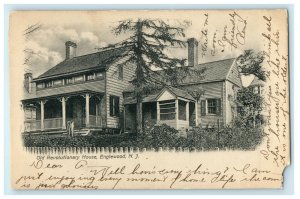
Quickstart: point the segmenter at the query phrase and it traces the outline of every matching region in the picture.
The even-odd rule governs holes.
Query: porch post
[[[196,100],[195,105],[195,125],[198,126],[198,100]]]
[[[156,102],[157,110],[157,124],[161,123],[160,122],[160,110],[159,101]]]
[[[175,103],[175,118],[176,128],[178,131],[178,121],[179,110],[178,106],[179,108],[178,103],[178,98],[176,98]]]
[[[86,103],[86,127],[89,127],[89,101],[90,95],[88,94],[87,93],[85,97]]]
[[[40,104],[41,108],[41,130],[44,130],[44,100],[41,100]]]
[[[62,129],[66,129],[66,101],[65,97],[62,97],[62,101],[61,99],[62,105]]]
[[[187,102],[186,105],[186,119],[189,123],[189,102]]]

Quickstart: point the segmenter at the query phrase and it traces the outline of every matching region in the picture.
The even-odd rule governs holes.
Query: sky
[[[27,27],[36,24],[39,28],[26,36],[24,51],[28,60],[26,70],[32,72],[34,77],[36,77],[65,59],[65,42],[70,40],[77,43],[77,56],[97,52],[97,48],[106,46],[122,40],[131,35],[125,34],[116,36],[112,31],[113,27],[117,26],[119,21],[127,19],[145,18],[150,19],[161,19],[171,25],[176,26],[186,20],[190,22],[190,26],[185,28],[185,38],[179,38],[183,40],[193,37],[199,41],[198,62],[202,63],[229,58],[236,57],[241,54],[247,49],[253,49],[258,52],[260,47],[256,41],[256,35],[252,32],[258,28],[254,20],[248,20],[249,16],[254,16],[246,13],[236,13],[233,19],[234,11],[207,11],[187,12],[183,11],[175,13],[166,11],[156,12],[149,12],[145,11],[137,12],[125,12],[110,11],[101,13],[89,12],[84,13],[74,12],[57,12],[52,15],[49,13],[39,13],[39,16],[27,23]],[[245,40],[242,45],[237,42],[238,38],[235,37],[236,48],[226,43],[223,39],[225,28],[228,39],[231,31],[234,30],[236,35],[238,31],[242,31],[245,26]],[[180,49],[170,49],[170,55],[174,57],[187,58],[187,47]],[[253,77],[244,78],[245,84],[249,84]],[[212,55],[213,44],[216,52]],[[218,43],[222,41],[223,47]]]

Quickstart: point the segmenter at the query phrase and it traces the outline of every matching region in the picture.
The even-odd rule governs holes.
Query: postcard
[[[265,188],[274,189],[283,188],[284,169],[290,165],[289,65],[288,40],[288,11],[284,9],[262,10],[191,10],[53,11],[15,11],[10,14],[9,27],[10,112],[11,184],[13,189],[27,190],[70,189],[98,190],[105,189],[258,189]]]

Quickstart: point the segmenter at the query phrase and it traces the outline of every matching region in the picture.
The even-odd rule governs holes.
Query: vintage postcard
[[[11,138],[11,188],[40,190],[47,189],[228,189],[283,188],[284,168],[290,165],[289,65],[288,42],[288,11],[283,9],[265,10],[183,10],[87,11],[18,11],[10,13],[9,30],[9,47]]]

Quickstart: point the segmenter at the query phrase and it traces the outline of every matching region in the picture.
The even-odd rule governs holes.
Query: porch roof
[[[142,103],[143,102],[144,103],[149,102],[153,102],[157,101],[162,94],[166,92],[164,91],[168,91],[175,96],[178,97],[191,101],[195,101],[195,99],[186,91],[176,88],[169,86],[167,86],[153,93],[143,97]],[[136,102],[136,97],[134,96],[124,97],[124,104],[135,104]]]
[[[104,93],[105,89],[104,87],[102,88],[101,86],[97,87],[94,86],[90,84],[72,84],[74,85],[63,86],[52,88],[43,89],[38,91],[37,90],[35,94],[33,94],[26,96],[25,97],[22,101],[26,101],[30,100],[48,98],[50,97],[65,96],[77,94],[88,93],[97,93],[101,94]]]

